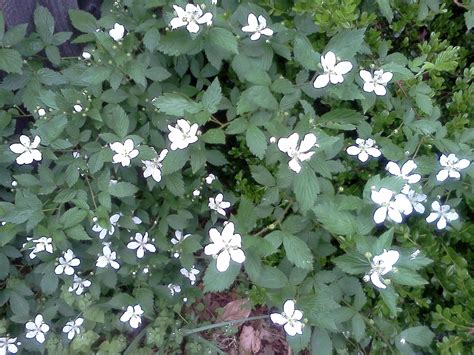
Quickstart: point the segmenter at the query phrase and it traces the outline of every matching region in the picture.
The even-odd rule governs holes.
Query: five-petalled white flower
[[[371,278],[370,279],[374,286],[383,289],[387,288],[382,277],[382,276],[393,270],[393,265],[397,262],[400,256],[398,251],[392,250],[387,251],[385,248],[382,254],[373,257],[371,264],[371,269],[368,275],[365,275]]]
[[[209,198],[209,203],[208,205],[210,209],[215,211],[220,214],[225,216],[227,214],[226,213],[225,209],[231,206],[230,202],[224,201],[223,202],[223,198],[224,198],[222,193],[220,193],[214,198]]]
[[[67,275],[73,275],[75,271],[74,268],[80,265],[80,259],[76,258],[72,250],[68,249],[67,251],[63,253],[63,256],[59,257],[58,260],[59,264],[57,265],[55,269],[55,273],[58,275],[63,274],[63,273]]]
[[[431,223],[438,220],[436,226],[438,230],[445,229],[448,223],[458,219],[459,217],[458,213],[448,205],[441,205],[438,201],[434,201],[431,205],[432,211],[428,217],[426,218],[426,222]]]
[[[161,173],[162,166],[162,162],[165,158],[168,153],[168,149],[163,149],[160,154],[152,160],[150,160],[142,161],[145,167],[143,174],[144,177],[147,178],[151,176],[156,182],[160,182],[162,177],[162,171]]]
[[[84,292],[85,288],[87,288],[91,286],[91,281],[83,279],[75,274],[73,277],[73,281],[72,286],[68,288],[69,293],[70,292],[74,292],[77,294],[75,295],[80,295]]]
[[[455,179],[460,179],[460,171],[466,168],[470,165],[470,161],[466,159],[460,159],[454,154],[450,154],[447,156],[444,154],[442,154],[439,161],[441,166],[443,167],[436,176],[436,179],[440,182],[445,181],[449,177]]]
[[[125,27],[122,25],[118,23],[115,23],[113,28],[109,30],[109,35],[117,42],[123,39],[125,32]]]
[[[185,268],[181,268],[180,271],[181,274],[190,280],[191,285],[194,285],[196,280],[196,275],[197,275],[201,272],[197,269],[196,269],[194,265],[193,265],[190,270],[188,270]]]
[[[14,354],[18,352],[18,345],[21,345],[21,342],[17,342],[17,338],[10,338],[7,336],[5,337],[0,337],[0,355],[5,355],[9,353]]]
[[[231,259],[240,264],[245,261],[245,255],[241,248],[241,236],[238,234],[234,234],[234,229],[235,227],[233,222],[229,222],[224,227],[221,234],[216,228],[211,228],[209,231],[209,236],[212,243],[205,247],[204,252],[207,255],[211,255],[216,258],[216,264],[218,272],[224,272],[228,269]]]
[[[120,163],[123,167],[130,166],[131,160],[137,156],[138,156],[139,152],[137,149],[134,149],[134,143],[132,139],[126,139],[124,143],[119,142],[115,142],[110,144],[110,148],[116,153],[113,157],[113,163]]]
[[[37,148],[41,142],[41,138],[39,136],[35,136],[32,143],[30,139],[27,135],[21,135],[19,139],[21,143],[17,143],[10,145],[10,150],[16,154],[21,154],[16,158],[16,162],[21,165],[26,164],[30,164],[34,161],[42,161],[42,154]]]
[[[35,318],[34,323],[33,321],[27,322],[25,326],[27,331],[26,334],[26,338],[35,338],[38,343],[43,343],[45,340],[45,336],[47,332],[48,332],[50,328],[49,325],[44,322],[43,317],[40,313]]]
[[[171,142],[170,150],[185,149],[190,144],[195,143],[198,139],[197,134],[199,126],[195,122],[192,126],[187,120],[183,119],[178,119],[175,126],[168,125],[169,132],[168,137]]]
[[[201,5],[187,4],[184,9],[177,5],[172,5],[175,11],[177,16],[171,20],[169,25],[174,29],[186,26],[187,31],[191,33],[197,33],[201,27],[199,25],[205,24],[208,26],[212,25],[212,20],[213,16],[212,13],[208,12],[204,14],[202,10],[200,6]]]
[[[386,86],[391,79],[393,78],[393,74],[390,72],[384,72],[383,69],[374,71],[373,76],[369,71],[365,70],[360,70],[360,76],[364,81],[363,90],[367,92],[374,92],[376,95],[381,96],[385,95],[387,91]]]
[[[427,201],[427,197],[426,195],[422,193],[418,193],[412,189],[411,189],[409,185],[405,185],[401,191],[408,199],[416,212],[421,214],[425,212],[425,206],[421,203]]]
[[[318,89],[326,86],[330,83],[334,84],[343,83],[344,79],[343,75],[347,74],[353,67],[351,62],[347,61],[342,61],[337,64],[336,54],[330,51],[325,55],[321,55],[321,65],[324,71],[324,74],[318,75],[315,80],[313,84],[314,88]]]
[[[171,283],[167,286],[169,290],[171,295],[173,296],[177,293],[179,293],[181,292],[181,288],[180,286],[176,284]]]
[[[135,329],[138,328],[142,321],[141,317],[144,312],[141,307],[140,305],[136,305],[132,306],[128,306],[127,309],[124,314],[120,317],[120,321],[126,323],[128,322],[131,327]]]
[[[299,173],[301,169],[301,162],[305,161],[310,159],[315,152],[309,150],[315,147],[319,147],[316,136],[312,133],[306,134],[300,144],[298,144],[299,140],[299,136],[298,133],[293,133],[287,138],[280,138],[278,141],[278,148],[283,152],[287,154],[291,159],[288,164],[290,169],[297,173]]]
[[[388,218],[396,223],[401,223],[403,218],[401,214],[408,215],[411,213],[413,209],[412,205],[408,199],[404,194],[394,194],[396,193],[386,188],[382,188],[378,191],[374,189],[371,192],[371,198],[374,202],[380,206],[375,212],[373,218],[376,224],[382,223]]]
[[[156,252],[156,248],[153,244],[149,243],[148,242],[148,232],[143,235],[140,233],[136,233],[135,237],[130,239],[133,240],[127,244],[127,248],[132,250],[136,249],[136,253],[138,258],[143,258],[146,250],[152,253]],[[153,242],[154,240],[155,239],[150,240]]]
[[[62,331],[67,334],[67,339],[72,340],[75,336],[76,335],[80,334],[81,330],[80,326],[83,324],[84,320],[83,318],[77,318],[77,319],[70,321],[67,322]]]
[[[211,173],[211,174],[208,175],[205,179],[205,180],[208,185],[212,184],[213,181],[217,179],[215,175]]]
[[[248,25],[242,27],[242,31],[248,33],[254,33],[249,37],[253,41],[259,40],[262,34],[269,37],[273,35],[273,30],[267,27],[267,22],[265,18],[260,14],[257,19],[256,14],[250,13],[247,18]]]
[[[117,257],[116,252],[111,250],[109,245],[103,245],[102,255],[99,255],[98,259],[96,263],[96,266],[100,268],[104,268],[108,266],[109,265],[116,270],[120,268],[120,264],[116,261]]]
[[[303,314],[300,310],[295,310],[295,302],[292,300],[287,300],[283,306],[283,313],[272,313],[270,316],[273,323],[280,325],[284,325],[284,329],[287,334],[291,336],[295,336],[297,334],[302,334],[303,323],[301,321]]]
[[[399,165],[392,161],[388,162],[386,166],[386,170],[391,174],[400,177],[405,180],[409,184],[413,184],[419,182],[421,178],[421,174],[410,174],[417,168],[417,164],[412,160],[408,160],[403,164],[401,169]]]
[[[98,219],[94,216],[93,220],[95,223],[91,229],[95,232],[99,232],[99,237],[100,239],[104,239],[107,234],[111,235],[113,234],[115,230],[115,225],[116,227],[120,218],[120,214],[116,214],[112,215],[109,219],[110,225],[110,227],[106,228],[101,227],[98,223]]]
[[[366,162],[370,156],[377,158],[381,156],[381,152],[376,145],[376,141],[370,137],[366,140],[357,137],[356,142],[357,146],[349,146],[346,151],[349,155],[353,155],[353,156],[357,155],[359,160],[362,162]]]
[[[32,259],[36,258],[37,254],[37,253],[45,251],[51,254],[53,253],[53,249],[52,238],[42,237],[33,241],[31,238],[27,238],[28,242],[30,240],[35,244],[30,253],[29,256]]]

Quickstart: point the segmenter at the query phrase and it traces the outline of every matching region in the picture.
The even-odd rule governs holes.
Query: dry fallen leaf
[[[241,300],[236,300],[229,303],[223,307],[224,311],[222,315],[218,317],[218,321],[220,322],[224,321],[237,320],[245,318],[249,316],[251,311],[250,304],[248,299],[239,299]]]
[[[252,353],[256,354],[260,351],[261,345],[260,332],[255,330],[252,326],[243,326],[240,336],[239,343],[239,351],[240,355],[244,355]]]

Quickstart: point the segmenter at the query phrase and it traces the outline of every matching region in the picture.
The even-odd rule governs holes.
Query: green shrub
[[[56,33],[48,9],[38,6],[35,13],[36,30],[27,36],[24,24],[4,31],[4,18],[0,15],[0,70],[5,73],[0,86],[0,123],[3,145],[0,155],[0,317],[0,352],[97,353],[221,353],[233,347],[217,341],[212,331],[231,338],[253,329],[239,328],[243,321],[261,319],[276,332],[280,330],[295,353],[307,348],[315,354],[384,353],[415,353],[468,354],[473,344],[474,283],[471,277],[473,254],[473,143],[472,114],[474,66],[469,62],[473,52],[472,5],[447,2],[262,0],[253,2],[203,0],[198,8],[180,0],[104,1],[101,20],[80,10],[70,10],[71,23],[80,33],[71,40],[84,46],[82,57],[59,57],[58,46],[71,38],[72,33]],[[237,318],[222,318],[206,309],[206,295],[222,292],[227,299],[249,299],[250,309]],[[240,340],[241,351],[249,351]]]

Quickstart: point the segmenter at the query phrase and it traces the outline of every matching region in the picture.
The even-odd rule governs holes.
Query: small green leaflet
[[[209,265],[206,271],[203,279],[204,283],[204,292],[215,292],[222,291],[229,288],[232,285],[240,271],[240,265],[231,260],[229,267],[225,272],[219,272],[216,267],[216,262],[214,259]]]
[[[287,258],[291,262],[296,266],[303,269],[312,270],[313,268],[313,256],[310,249],[305,242],[296,236],[288,234],[284,234],[283,243],[286,253]]]
[[[185,112],[193,114],[197,113],[202,110],[202,103],[197,103],[186,97],[182,95],[178,94],[171,93],[167,93],[154,99],[153,103],[158,109],[164,113],[171,115],[180,117],[184,116]]]

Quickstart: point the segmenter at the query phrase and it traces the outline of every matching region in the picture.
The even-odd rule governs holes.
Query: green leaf
[[[74,240],[81,241],[91,240],[92,238],[88,235],[83,226],[78,224],[71,228],[65,230],[65,234],[70,238]]]
[[[400,333],[400,337],[405,339],[409,343],[423,347],[428,347],[432,342],[435,335],[428,327],[424,326],[416,326],[418,327],[413,327],[406,329]]]
[[[248,112],[256,111],[259,107],[264,109],[271,110],[278,110],[278,103],[268,87],[264,86],[252,86],[243,92],[237,104],[237,114],[240,114]]]
[[[324,52],[332,51],[342,60],[346,60],[354,56],[360,49],[362,45],[365,31],[365,28],[357,30],[350,30],[342,31],[335,35],[331,39],[327,45]]]
[[[289,336],[288,334],[286,338],[288,343],[293,351],[294,355],[299,353],[307,347],[310,341],[311,337],[311,327],[306,325],[303,329],[302,334],[297,334],[294,336]]]
[[[273,176],[264,166],[260,165],[252,165],[254,166],[250,166],[251,174],[255,181],[262,185],[270,187],[275,185],[275,179]]]
[[[203,106],[208,112],[212,114],[217,112],[219,103],[222,99],[222,93],[220,84],[217,78],[216,78],[207,89],[204,93],[201,101]]]
[[[138,188],[134,185],[129,182],[118,182],[113,184],[109,185],[109,191],[110,195],[117,197],[124,197],[133,196],[138,190]]]
[[[11,292],[9,298],[10,302],[10,306],[13,313],[18,316],[27,316],[29,313],[30,309],[29,304],[25,298],[23,296],[16,292]]]
[[[229,288],[234,282],[236,278],[240,272],[240,264],[236,263],[231,260],[229,267],[225,272],[219,272],[216,267],[216,260],[213,260],[209,265],[206,271],[203,279],[204,283],[204,292],[217,292],[225,290]]]
[[[288,234],[284,234],[283,243],[288,260],[296,266],[302,269],[313,270],[313,256],[310,249],[305,242],[296,236]]]
[[[54,19],[49,11],[46,7],[41,6],[37,6],[34,12],[34,22],[36,26],[36,30],[40,36],[44,43],[49,44],[52,42],[54,32],[55,24]]]
[[[13,49],[4,48],[0,48],[0,71],[2,70],[8,73],[17,73],[22,74],[22,69],[23,61],[21,56],[19,52]]]
[[[214,129],[210,129],[203,134],[201,136],[202,141],[203,141],[210,144],[225,144],[225,134],[222,128],[212,128]]]
[[[390,23],[392,22],[393,18],[393,12],[390,5],[390,0],[377,0],[377,3],[382,14],[388,21]]]
[[[0,254],[0,280],[3,280],[8,276],[10,267],[10,263],[8,258],[5,254],[1,253]],[[1,11],[0,14],[1,16]]]
[[[43,276],[40,283],[40,286],[43,293],[49,295],[53,294],[58,288],[59,280],[58,276],[54,273],[52,272],[48,272],[43,275]]]
[[[144,37],[143,42],[145,46],[150,52],[154,52],[154,51],[157,47],[161,37],[158,29],[154,27],[152,27],[146,32]]]
[[[373,253],[374,255],[378,255],[382,253],[384,249],[389,249],[391,246],[394,233],[394,229],[393,227],[388,230],[388,231],[384,232],[381,236],[378,237],[373,247]]]
[[[180,172],[176,172],[174,173],[166,176],[164,180],[165,180],[165,185],[166,187],[172,194],[176,196],[180,196],[184,195],[185,192],[184,183],[182,176]]]
[[[360,313],[356,313],[352,318],[352,331],[354,335],[355,341],[359,342],[364,338],[366,329],[366,325],[364,319]]]
[[[86,11],[70,9],[69,12],[70,19],[73,26],[80,31],[86,33],[95,33],[98,28],[95,17]]]
[[[23,40],[25,38],[27,31],[28,24],[20,24],[10,28],[9,29],[5,34],[3,38],[3,45],[6,47],[11,47],[17,44]]]
[[[398,267],[397,272],[393,272],[388,274],[392,280],[398,284],[409,286],[421,286],[429,283],[415,272],[411,270],[406,268]]]
[[[334,203],[326,203],[319,204],[312,209],[318,221],[323,224],[324,228],[328,230],[329,232],[340,235],[352,235],[356,234],[357,230],[357,224],[356,217],[348,211],[339,211]]]
[[[311,347],[313,351],[313,354],[322,355],[333,355],[333,346],[332,341],[326,329],[315,327],[313,333],[311,341]]]
[[[352,253],[353,254],[348,254],[337,257],[333,259],[333,263],[339,268],[346,273],[356,275],[365,273],[370,270],[370,262],[360,254]]]
[[[317,70],[320,60],[320,55],[314,51],[312,46],[308,39],[303,35],[300,34],[295,37],[294,48],[294,52],[295,60],[301,64],[305,68],[312,71]]]
[[[235,54],[239,54],[238,48],[238,44],[237,40],[233,34],[229,31],[223,28],[217,27],[211,27],[208,33],[207,41],[210,41],[213,45],[222,50],[226,53]]]
[[[202,47],[202,41],[198,39],[193,40],[187,31],[183,30],[178,30],[176,31],[170,31],[163,35],[158,43],[157,49],[165,54],[173,56],[178,56],[184,54],[190,54],[197,53]]]
[[[187,150],[183,149],[179,149],[174,151],[170,150],[167,155],[163,162],[163,166],[162,171],[163,175],[167,175],[173,173],[182,169],[187,162],[189,158],[189,154]]]
[[[284,273],[280,270],[274,267],[266,266],[267,265],[262,265],[260,273],[257,275],[253,275],[257,278],[251,278],[254,283],[258,286],[271,289],[277,289],[286,287],[289,284],[288,279]]]
[[[170,115],[183,117],[186,111],[191,114],[195,114],[202,110],[202,103],[197,103],[186,97],[179,94],[167,93],[163,95],[158,97],[153,100],[153,104],[162,112]]]
[[[308,165],[302,167],[301,171],[297,173],[294,179],[294,190],[296,199],[300,207],[303,212],[307,211],[312,208],[316,200],[318,193],[320,192],[319,183],[314,172]]]
[[[238,232],[243,233],[247,233],[251,231],[256,226],[257,218],[256,208],[250,200],[243,196],[241,196],[237,216],[235,217],[237,221],[236,225],[238,226]]]
[[[253,125],[249,125],[246,132],[246,143],[251,152],[259,158],[263,159],[265,152],[267,148],[267,140],[263,132],[257,127]]]
[[[398,297],[398,293],[397,295],[392,287],[388,287],[385,289],[379,289],[381,297],[389,309],[392,316],[396,316],[397,314],[397,308],[396,304]]]
[[[108,127],[110,127],[119,137],[123,138],[127,135],[129,128],[130,123],[127,114],[121,106],[112,104],[105,107],[103,116],[104,120]]]
[[[0,11],[0,42],[2,41],[4,36],[5,30],[5,23],[3,13],[4,12]]]
[[[73,208],[68,210],[61,216],[60,221],[64,228],[68,228],[76,225],[82,222],[87,216],[88,212],[75,207]]]

